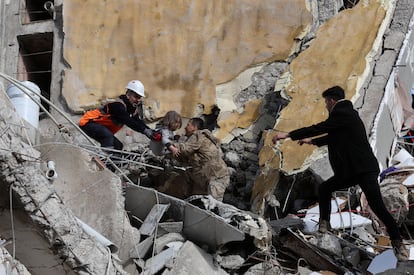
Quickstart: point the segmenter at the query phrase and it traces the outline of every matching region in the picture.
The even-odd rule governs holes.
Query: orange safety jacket
[[[108,103],[101,108],[93,110],[87,111],[81,118],[78,125],[82,126],[86,125],[89,122],[93,122],[104,126],[110,130],[113,134],[117,133],[123,126],[123,124],[115,122],[111,117],[111,114],[107,113],[109,112],[109,107],[108,105],[112,103]],[[121,102],[124,106],[126,110],[126,107],[125,103],[121,100],[118,100],[114,102]]]

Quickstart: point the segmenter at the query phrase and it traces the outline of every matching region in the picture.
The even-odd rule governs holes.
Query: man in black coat
[[[373,211],[386,227],[393,247],[396,255],[399,260],[408,260],[408,252],[402,242],[398,226],[392,216],[385,207],[378,183],[379,165],[368,141],[364,125],[357,111],[353,109],[353,105],[349,100],[345,100],[345,94],[343,89],[337,85],[324,91],[322,95],[324,97],[326,107],[329,112],[329,116],[326,120],[314,125],[298,129],[288,133],[278,132],[272,139],[273,143],[281,139],[290,138],[293,140],[298,140],[299,144],[310,144],[318,146],[328,145],[329,159],[334,175],[319,186],[319,206],[320,212],[319,231],[324,233],[330,229],[331,198],[334,191],[353,186],[358,184],[364,193],[370,206]]]

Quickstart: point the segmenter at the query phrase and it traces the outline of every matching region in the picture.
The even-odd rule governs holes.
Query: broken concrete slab
[[[155,274],[161,270],[169,260],[173,258],[176,254],[180,247],[174,246],[172,246],[151,258],[148,259],[145,263],[144,271],[140,274],[143,275],[150,275]]]
[[[185,240],[185,239],[181,234],[177,233],[171,233],[164,235],[155,239],[154,246],[154,250],[156,254],[160,253],[168,243],[175,242],[184,242]]]
[[[177,221],[179,222],[164,222],[158,223],[159,228],[169,233],[179,233],[182,231],[183,227],[183,222],[181,221]]]
[[[93,239],[82,229],[73,213],[62,200],[43,172],[40,164],[43,160],[39,151],[35,150],[30,144],[26,143],[24,129],[20,127],[20,121],[14,110],[8,108],[6,104],[2,104],[3,107],[0,112],[0,129],[7,127],[7,134],[0,135],[0,148],[1,168],[0,182],[3,187],[13,193],[13,200],[22,206],[32,224],[40,231],[51,250],[60,256],[61,261],[58,265],[65,264],[76,272],[105,273],[108,267],[108,263],[121,274],[125,274],[123,268],[105,247]]]
[[[342,249],[340,243],[337,238],[336,238],[329,234],[322,234],[321,236],[312,238],[308,242],[316,246],[326,252],[330,254],[339,257],[343,256],[342,255]]]
[[[297,234],[288,228],[287,230],[283,230],[283,234],[280,236],[280,240],[283,247],[288,249],[303,258],[313,267],[318,270],[328,270],[340,274],[347,272],[348,270],[340,264],[331,259],[331,258],[316,247],[304,240]]]
[[[374,258],[368,267],[367,271],[368,271],[372,274],[376,274],[387,270],[396,268],[397,267],[397,263],[398,261],[392,249],[388,249],[383,252]]]
[[[259,263],[249,268],[244,274],[245,275],[279,275],[282,273],[282,269],[280,265],[277,263],[265,262],[261,262],[263,263]]]
[[[280,230],[288,228],[294,229],[298,229],[303,230],[305,225],[303,219],[300,218],[295,216],[290,216],[279,219],[268,221],[272,229],[272,235],[277,236],[282,231]]]
[[[218,264],[219,263],[221,267],[232,270],[234,269],[238,269],[242,266],[245,261],[245,259],[239,255],[229,255],[225,256],[217,255],[215,258]]]
[[[218,266],[214,264],[212,255],[208,254],[203,250],[190,241],[186,241],[178,252],[174,259],[174,261],[169,264],[167,269],[161,274],[165,275],[186,274],[198,275],[211,274],[222,275],[229,274]]]
[[[157,204],[152,207],[152,208],[148,215],[146,216],[144,221],[140,228],[140,233],[143,235],[152,235],[158,226],[158,224],[160,220],[169,207],[169,204]]]
[[[93,228],[112,242],[119,248],[118,255],[123,261],[129,259],[129,252],[133,245],[139,242],[140,238],[140,233],[135,227],[131,226],[130,222],[124,208],[124,199],[122,192],[121,179],[107,169],[101,170],[96,165],[93,160],[93,155],[90,150],[86,150],[76,144],[71,143],[71,140],[66,137],[61,135],[56,127],[50,126],[49,128],[44,127],[45,132],[42,135],[40,144],[35,146],[40,150],[42,159],[54,161],[58,177],[48,184],[57,193],[64,203],[66,207],[72,211],[76,216],[86,224]],[[56,142],[56,140],[63,140],[66,142]],[[129,272],[133,272],[133,269],[128,269]]]
[[[152,246],[154,241],[154,236],[149,236],[149,237],[132,247],[130,251],[130,258],[135,259],[140,259],[144,258]]]
[[[245,238],[245,233],[235,227],[228,224],[223,218],[212,213],[201,209],[189,203],[177,198],[160,193],[153,189],[135,185],[127,184],[126,189],[125,202],[125,208],[130,214],[135,216],[142,220],[146,217],[154,205],[158,203],[165,204],[170,204],[169,209],[165,215],[168,220],[183,221],[183,227],[182,233],[184,237],[196,243],[208,245],[210,249],[215,249],[224,244],[234,241],[243,241]]]
[[[254,238],[253,241],[256,247],[263,251],[268,250],[270,246],[271,242],[271,232],[269,227],[266,221],[260,216],[248,211],[244,211],[237,208],[231,205],[218,201],[211,196],[200,195],[196,195],[186,199],[193,204],[199,205],[223,218],[230,224],[232,224],[247,234]]]
[[[5,244],[1,238],[0,239],[0,274],[3,275],[29,275],[31,274],[24,265],[21,264],[18,260],[13,258],[13,256],[2,246]]]

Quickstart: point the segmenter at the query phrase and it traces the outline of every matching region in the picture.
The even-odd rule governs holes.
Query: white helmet
[[[137,80],[133,80],[129,82],[126,87],[127,90],[130,90],[134,92],[143,97],[145,97],[144,90],[144,86],[141,81]]]

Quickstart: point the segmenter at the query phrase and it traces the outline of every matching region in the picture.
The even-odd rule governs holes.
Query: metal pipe
[[[55,165],[54,161],[48,161],[47,165],[46,178],[50,180],[52,180],[56,178],[57,178],[57,173],[55,169]]]

